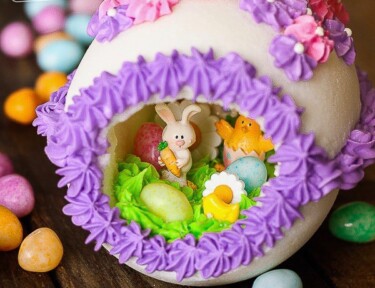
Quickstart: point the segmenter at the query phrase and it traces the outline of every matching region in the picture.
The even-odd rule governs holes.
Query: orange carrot
[[[168,143],[165,141],[159,144],[158,148],[162,162],[166,165],[166,167],[171,173],[177,177],[180,177],[181,175],[181,171],[177,166],[176,161],[177,161],[175,156],[172,150],[168,147]]]

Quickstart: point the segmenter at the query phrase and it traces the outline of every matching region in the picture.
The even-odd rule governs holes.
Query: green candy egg
[[[169,185],[162,183],[153,183],[144,187],[141,193],[140,197],[149,210],[157,216],[161,218],[166,222],[182,221],[189,220],[193,219],[193,210],[187,198],[184,193],[173,187]]]
[[[358,243],[367,243],[375,240],[375,206],[364,202],[352,202],[341,207],[334,211],[331,216],[329,222],[329,228],[332,234],[338,238],[348,241]]]

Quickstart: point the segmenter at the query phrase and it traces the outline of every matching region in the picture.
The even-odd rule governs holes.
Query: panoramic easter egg
[[[46,152],[50,160],[59,167],[60,184],[68,184],[68,195],[75,195],[64,211],[76,224],[87,228],[89,221],[109,223],[125,220],[121,228],[112,223],[100,228],[117,237],[95,236],[96,250],[103,246],[127,265],[150,276],[167,282],[196,286],[224,285],[248,279],[271,269],[287,259],[307,242],[323,222],[335,200],[339,189],[351,189],[361,180],[364,167],[375,162],[374,135],[368,124],[375,120],[371,109],[361,109],[362,104],[373,107],[367,85],[358,85],[367,81],[362,73],[357,73],[354,63],[355,55],[352,34],[338,19],[323,19],[317,22],[305,3],[298,7],[281,6],[271,2],[258,7],[253,1],[217,0],[194,0],[166,1],[162,12],[153,1],[146,4],[131,0],[128,6],[105,2],[90,21],[88,33],[95,38],[67,85],[52,95],[51,101],[38,108],[37,131],[48,138]],[[162,122],[163,126],[160,158],[146,159],[154,150],[154,132],[142,125]],[[236,151],[247,151],[238,160],[226,163],[224,146]],[[223,173],[233,175],[235,181],[225,181],[222,173],[207,192],[206,184],[223,170],[224,164],[230,164]],[[96,207],[96,212],[81,220],[74,216],[87,207]],[[108,196],[98,205],[96,201],[98,191]],[[263,256],[255,258],[253,251],[262,251]],[[139,132],[143,132],[142,140],[136,141]],[[138,247],[124,252],[123,247]],[[76,198],[86,203],[77,203]],[[118,217],[116,206],[121,212]]]

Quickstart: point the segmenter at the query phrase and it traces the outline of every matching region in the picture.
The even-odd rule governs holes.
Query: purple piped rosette
[[[253,259],[264,254],[264,246],[273,247],[276,241],[283,237],[283,229],[291,228],[295,220],[302,217],[300,207],[312,201],[317,201],[336,188],[351,189],[364,177],[363,169],[375,161],[375,92],[364,75],[360,73],[362,109],[360,121],[352,132],[341,152],[331,161],[323,150],[314,143],[314,134],[301,134],[300,130],[302,109],[298,108],[290,96],[280,94],[281,89],[274,86],[268,76],[257,77],[253,66],[234,53],[218,59],[214,58],[213,51],[204,54],[193,48],[191,55],[182,55],[175,51],[171,56],[158,54],[153,62],[147,62],[141,57],[136,63],[126,62],[117,76],[104,72],[96,78],[91,86],[81,90],[81,95],[73,98],[74,104],[70,105],[66,113],[63,108],[69,83],[54,94],[49,102],[39,107],[34,125],[38,127],[38,133],[47,137],[46,153],[51,161],[60,168],[56,172],[62,176],[59,187],[69,184],[66,199],[68,203],[63,210],[65,214],[71,216],[73,223],[90,232],[86,242],[95,242],[95,250],[99,250],[106,243],[112,246],[110,253],[119,256],[120,263],[124,263],[134,256],[139,265],[145,265],[147,272],[162,271],[176,271],[178,282],[200,271],[203,278],[217,277],[242,265],[249,265]],[[143,231],[136,222],[129,223],[119,217],[118,209],[110,206],[109,197],[101,192],[103,174],[97,158],[105,153],[110,143],[98,136],[114,116],[137,104],[146,104],[155,93],[160,93],[161,98],[169,96],[173,98],[185,87],[192,88],[195,98],[199,95],[209,102],[237,103],[241,112],[247,113],[252,117],[264,116],[265,122],[265,134],[280,145],[271,161],[279,164],[279,175],[262,188],[262,196],[256,200],[261,204],[241,212],[247,217],[234,223],[231,228],[220,233],[205,233],[198,241],[191,235],[168,244],[162,236],[151,237],[148,230]]]

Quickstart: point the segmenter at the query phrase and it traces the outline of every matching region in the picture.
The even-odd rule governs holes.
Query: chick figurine
[[[272,141],[263,137],[259,124],[254,120],[240,115],[236,121],[234,129],[226,120],[221,120],[216,123],[217,132],[224,141],[224,163],[227,167],[229,164],[242,157],[250,156],[254,156],[263,161],[265,156],[265,153],[274,149]]]

